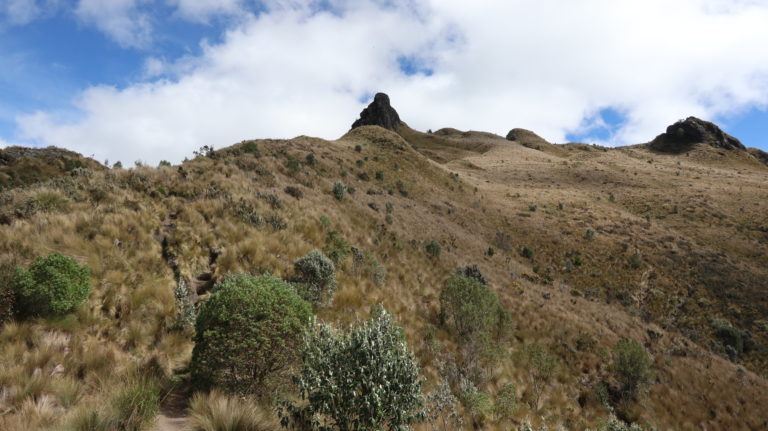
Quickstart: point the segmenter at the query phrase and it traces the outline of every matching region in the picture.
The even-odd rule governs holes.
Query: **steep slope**
[[[363,263],[350,258],[339,265],[339,288],[330,306],[318,309],[319,319],[345,324],[365,316],[371,304],[382,303],[403,327],[425,377],[425,391],[433,391],[455,352],[461,348],[439,320],[439,293],[446,279],[460,265],[476,264],[511,313],[515,328],[480,389],[494,397],[505,383],[515,383],[519,400],[512,419],[581,430],[608,416],[604,402],[611,402],[610,349],[621,337],[641,343],[652,356],[653,379],[637,402],[614,406],[623,418],[664,429],[759,429],[765,426],[768,395],[763,351],[755,349],[728,360],[719,341],[708,349],[710,340],[718,340],[710,319],[727,317],[742,330],[750,330],[756,346],[765,346],[764,289],[767,233],[755,228],[767,223],[764,197],[768,168],[733,159],[726,167],[653,152],[644,146],[613,150],[561,147],[558,154],[532,149],[495,135],[444,129],[432,134],[414,131],[401,122],[395,132],[376,126],[359,126],[334,142],[313,138],[246,141],[172,167],[76,171],[75,176],[2,192],[0,212],[7,216],[0,228],[0,275],[6,281],[13,266],[27,264],[36,256],[59,250],[90,266],[95,287],[87,306],[69,317],[6,322],[0,332],[0,429],[49,428],[85,423],[93,412],[117,403],[142,374],[164,382],[163,395],[183,376],[192,346],[190,334],[174,329],[178,310],[174,290],[204,301],[209,285],[228,273],[243,271],[289,277],[293,261],[313,249],[326,247],[333,230],[368,256]],[[556,358],[556,367],[540,401],[541,409],[533,409],[533,385],[523,353],[527,344],[542,343]],[[487,429],[508,429],[511,424],[477,417],[469,408],[460,408],[467,429],[474,423]],[[62,204],[17,211],[42,192]],[[350,191],[341,201],[331,192],[337,181]],[[434,240],[443,247],[438,257],[427,253],[424,246]]]

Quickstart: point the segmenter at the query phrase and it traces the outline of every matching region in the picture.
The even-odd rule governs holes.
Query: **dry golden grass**
[[[725,316],[739,323],[755,320],[764,304],[749,297],[750,291],[728,290],[738,296],[725,300],[707,285],[718,280],[700,275],[709,266],[747,286],[766,278],[766,234],[755,230],[766,224],[767,169],[737,158],[722,161],[704,150],[687,157],[659,156],[641,147],[604,151],[555,146],[540,152],[489,134],[450,132],[429,139],[413,131],[402,132],[415,146],[390,131],[362,126],[334,142],[302,137],[290,141],[256,140],[261,157],[226,149],[218,159],[199,157],[177,167],[108,170],[77,176],[65,183],[37,185],[2,193],[0,213],[10,216],[9,224],[0,225],[0,257],[12,264],[28,264],[35,256],[59,250],[90,266],[94,290],[86,306],[70,317],[6,323],[0,332],[0,424],[27,429],[99,423],[110,412],[88,413],[116,398],[114,388],[131,379],[136,370],[151,364],[161,382],[188,364],[192,345],[189,335],[170,329],[176,317],[173,269],[164,255],[163,237],[180,276],[190,281],[207,272],[215,279],[239,271],[291,276],[293,261],[313,249],[322,249],[329,230],[336,230],[388,271],[381,286],[347,260],[338,270],[339,288],[332,304],[317,311],[321,319],[343,325],[366,316],[371,304],[382,303],[396,318],[423,368],[427,391],[439,381],[433,343],[451,355],[457,348],[450,333],[437,324],[438,296],[446,277],[461,265],[476,263],[514,317],[513,339],[482,389],[495,394],[504,382],[514,382],[521,400],[513,419],[578,429],[593,424],[608,413],[594,398],[594,386],[608,376],[606,351],[622,336],[644,343],[653,357],[656,379],[630,412],[638,421],[666,429],[759,429],[767,418],[768,386],[764,378],[705,350],[679,334],[696,332],[704,346],[711,338],[708,319]],[[555,375],[543,395],[539,413],[524,405],[531,381],[519,351],[532,341],[546,345],[558,357]],[[235,214],[241,198],[259,217],[279,216],[287,223],[285,229],[249,224]],[[47,202],[67,202],[48,209],[15,215],[30,197],[43,193]],[[357,190],[339,202],[330,191],[337,180]],[[749,369],[764,372],[765,358],[752,352],[743,359]],[[590,334],[597,343],[589,352],[573,349],[580,334]],[[432,239],[443,245],[440,258],[430,258],[423,247]],[[312,151],[318,165],[300,164],[297,173],[287,161],[302,161]],[[305,197],[297,200],[284,192],[287,185],[301,188]],[[761,345],[767,343],[765,330],[747,326]],[[256,193],[276,195],[283,203],[278,209]],[[393,206],[391,226],[385,220],[387,202]],[[532,260],[520,255],[523,245],[534,251]],[[502,429],[504,425],[487,422],[488,429]],[[635,252],[640,259],[639,268],[631,264]],[[222,252],[214,263],[210,257],[213,250]],[[649,328],[662,336],[651,340]]]

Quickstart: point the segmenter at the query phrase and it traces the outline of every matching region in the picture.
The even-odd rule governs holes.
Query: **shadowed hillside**
[[[610,149],[580,144],[555,145],[519,128],[506,138],[488,133],[443,129],[427,134],[409,128],[382,97],[353,129],[334,142],[303,136],[288,140],[251,140],[202,154],[178,166],[108,169],[91,161],[73,170],[61,167],[23,183],[10,183],[0,196],[0,281],[9,287],[16,266],[27,267],[36,258],[58,251],[89,267],[92,292],[83,306],[61,317],[8,316],[0,333],[0,429],[120,429],[141,415],[149,417],[139,428],[152,429],[173,414],[194,417],[206,402],[192,397],[189,376],[194,330],[179,323],[191,307],[192,319],[228,274],[244,272],[296,280],[294,261],[316,249],[333,258],[338,286],[330,302],[313,307],[318,319],[341,327],[367,317],[372,305],[382,304],[400,326],[420,368],[425,396],[437,394],[445,381],[463,423],[446,429],[511,429],[526,423],[551,429],[587,429],[615,414],[622,420],[660,429],[763,429],[768,423],[768,380],[768,207],[768,168],[741,147],[719,148],[704,142],[686,142],[684,151],[662,152],[652,144]],[[511,319],[470,367],[473,341],[460,338],[440,305],[447,279],[458,269],[487,284]],[[631,397],[617,373],[620,339],[633,340],[649,356],[649,373]],[[291,380],[286,379],[252,398],[231,398],[231,412],[243,402],[274,427],[273,407],[296,392]],[[440,421],[415,425],[416,430],[444,429]],[[33,163],[44,163],[43,154],[32,154]],[[208,403],[223,394],[211,392]]]

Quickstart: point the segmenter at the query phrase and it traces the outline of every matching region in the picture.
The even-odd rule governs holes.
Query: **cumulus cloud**
[[[94,26],[106,34],[123,47],[139,48],[147,46],[151,40],[153,27],[151,15],[140,7],[144,4],[152,3],[152,0],[80,0],[75,11],[76,15],[84,23]]]
[[[768,99],[768,25],[768,4],[750,0],[697,0],[626,2],[607,0],[521,2],[505,0],[470,2],[463,0],[271,1],[263,2],[266,13],[242,15],[218,45],[203,44],[201,56],[174,61],[148,60],[146,79],[126,88],[95,87],[85,90],[75,102],[81,118],[68,122],[46,111],[18,118],[23,137],[48,145],[59,145],[112,160],[179,160],[201,145],[221,146],[253,137],[291,137],[303,133],[332,139],[344,133],[364,104],[363,96],[386,90],[404,120],[419,130],[446,126],[505,134],[512,127],[531,128],[552,141],[562,142],[569,133],[588,131],[605,123],[599,113],[607,107],[624,116],[609,144],[646,143],[673,121],[692,114],[711,119],[757,106],[765,106]],[[211,1],[174,0],[180,12],[202,19],[218,12]],[[231,8],[243,7],[246,2],[230,1]]]

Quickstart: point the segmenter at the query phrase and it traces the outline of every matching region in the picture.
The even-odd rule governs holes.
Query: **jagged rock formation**
[[[678,121],[674,124],[667,127],[666,132],[656,137],[650,144],[651,149],[662,152],[670,152],[674,153],[683,152],[689,150],[693,145],[701,143],[709,145],[716,148],[728,150],[746,150],[745,146],[736,138],[726,133],[713,123],[699,119],[695,117],[688,117],[687,119]]]
[[[374,125],[382,127],[389,130],[395,131],[401,123],[399,116],[395,109],[391,107],[389,96],[383,93],[377,93],[374,98],[373,102],[361,112],[359,119],[352,124],[351,129],[367,125]]]
[[[751,148],[747,148],[747,150],[750,154],[763,163],[767,165],[768,165],[768,152],[763,151],[757,148],[755,148],[749,147]]]

